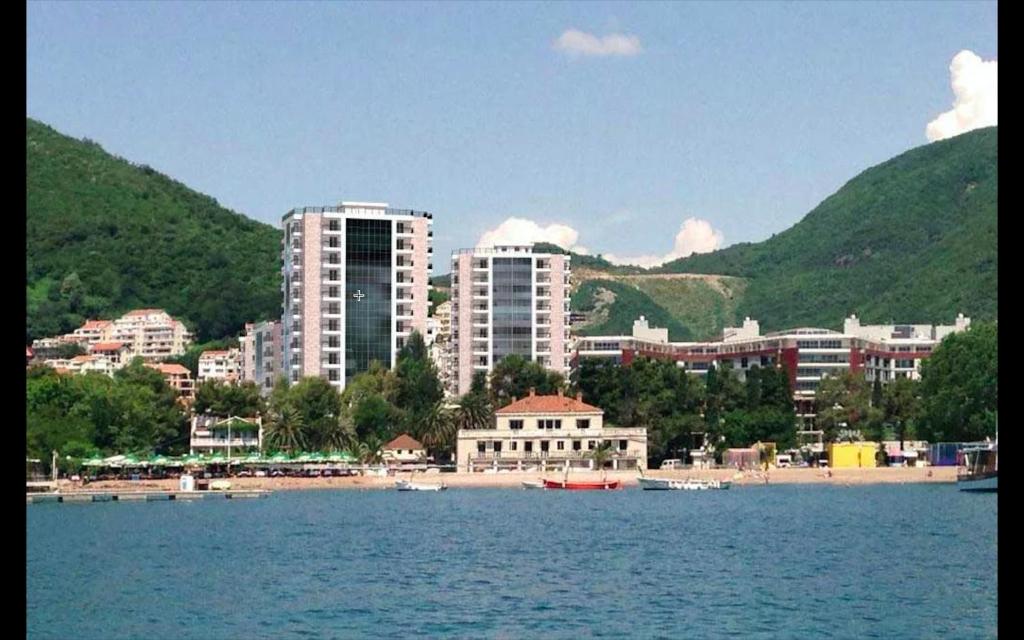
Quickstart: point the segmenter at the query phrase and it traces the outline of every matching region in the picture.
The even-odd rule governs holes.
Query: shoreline
[[[645,476],[655,478],[718,480],[732,480],[734,486],[757,486],[787,484],[828,484],[844,486],[872,484],[955,483],[957,467],[891,468],[870,468],[832,469],[832,476],[828,477],[824,468],[775,468],[768,471],[748,471],[740,473],[734,469],[653,470],[645,472]],[[374,476],[284,478],[227,478],[233,490],[249,490],[292,491],[334,489],[367,490],[393,489],[396,480],[403,479],[427,483],[443,483],[450,488],[520,488],[523,481],[535,481],[544,478],[562,480],[562,473],[552,471],[545,474],[538,472],[480,473],[424,473],[402,472],[384,477]],[[178,479],[95,481],[84,486],[65,480],[59,481],[60,493],[65,494],[112,490],[125,491],[178,491]],[[638,473],[634,471],[608,471],[607,479],[621,481],[623,488],[637,488]],[[569,477],[575,480],[600,480],[603,474],[596,472],[572,472]]]

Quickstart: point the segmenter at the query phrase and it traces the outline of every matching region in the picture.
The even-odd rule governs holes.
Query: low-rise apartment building
[[[198,362],[198,382],[204,382],[210,380],[219,380],[231,384],[235,383],[241,376],[242,360],[241,353],[237,348],[227,350],[214,350],[204,351],[200,356]]]
[[[220,454],[232,457],[237,457],[251,451],[260,451],[262,447],[263,433],[262,420],[260,416],[246,418],[234,416],[224,418],[206,414],[192,416],[190,435],[190,454]]]
[[[184,403],[190,403],[194,397],[194,382],[189,369],[179,364],[149,363],[145,366],[147,366],[161,373],[167,382],[177,393],[180,399]]]
[[[532,466],[541,469],[592,468],[591,452],[606,442],[612,446],[612,464],[615,469],[646,467],[647,453],[647,436],[645,428],[604,427],[603,410],[583,402],[581,396],[572,397],[561,394],[540,396],[531,389],[528,397],[517,400],[495,412],[496,429],[458,430],[456,461],[459,471],[471,471],[489,468],[521,470]]]

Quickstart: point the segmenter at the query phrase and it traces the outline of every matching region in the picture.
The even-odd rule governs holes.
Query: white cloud
[[[509,217],[495,228],[487,231],[481,236],[476,246],[482,248],[512,245],[527,245],[539,242],[548,242],[579,254],[589,254],[588,248],[578,245],[579,232],[570,226],[556,223],[544,226],[525,218]],[[614,264],[625,264],[651,267],[696,253],[705,253],[718,249],[724,240],[722,232],[714,229],[709,221],[691,217],[683,221],[674,241],[673,249],[665,255],[617,256],[605,253],[603,257]]]
[[[507,245],[527,245],[539,242],[547,242],[555,244],[565,249],[574,251],[581,254],[586,253],[586,249],[576,244],[580,232],[564,224],[553,224],[543,227],[535,222],[524,218],[510,217],[503,221],[499,226],[484,233],[477,243],[477,247],[486,248]]]
[[[926,137],[931,142],[952,137],[977,128],[997,125],[997,90],[998,80],[996,60],[985,61],[971,51],[963,50],[954,57],[950,65],[951,83],[955,98],[952,110],[943,113],[929,123],[926,128]]]
[[[717,250],[722,244],[725,236],[719,231],[714,229],[709,221],[691,217],[687,219],[681,224],[680,229],[675,238],[672,251],[664,255],[617,256],[605,253],[603,257],[614,264],[624,265],[628,264],[649,267],[659,266],[667,262],[688,256],[697,253],[705,253]]]
[[[574,29],[568,29],[560,35],[553,45],[554,49],[565,52],[571,56],[608,56],[612,55],[621,56],[633,56],[639,54],[642,50],[639,38],[635,36],[615,33],[600,37]]]

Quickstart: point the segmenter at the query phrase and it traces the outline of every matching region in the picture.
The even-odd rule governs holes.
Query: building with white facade
[[[856,315],[845,319],[843,332],[820,328],[799,328],[761,334],[758,322],[747,318],[741,327],[725,329],[721,340],[701,342],[670,342],[665,329],[650,329],[644,317],[635,322],[631,336],[579,336],[575,346],[575,358],[604,358],[627,365],[638,356],[674,360],[678,366],[693,374],[704,375],[711,366],[731,368],[742,380],[750,367],[784,366],[788,372],[797,414],[808,428],[812,427],[815,416],[814,402],[816,390],[823,378],[847,371],[863,372],[869,381],[879,380],[883,383],[902,377],[919,378],[921,360],[927,358],[945,335],[968,329],[971,320],[960,314],[953,325],[861,325]]]
[[[132,356],[139,356],[148,361],[155,362],[166,358],[184,354],[192,339],[191,335],[183,323],[170,316],[166,311],[159,309],[140,309],[129,312],[114,321],[108,335],[104,336],[103,341],[118,341],[131,346]]]
[[[352,377],[368,369],[371,362],[378,361],[389,367],[394,365],[397,353],[414,330],[426,334],[427,325],[429,278],[432,267],[432,214],[391,208],[385,203],[343,202],[337,207],[308,207],[295,209],[284,216],[283,279],[284,308],[282,337],[285,369],[292,383],[306,376],[322,376],[341,391]]]
[[[269,394],[279,376],[283,375],[283,366],[282,323],[278,321],[270,321],[246,325],[246,333],[240,338],[242,366],[241,374],[244,381],[254,381],[259,387],[263,395]]]
[[[262,420],[260,416],[245,418],[234,416],[224,418],[206,414],[192,416],[190,434],[190,454],[220,454],[232,457],[238,457],[248,452],[261,450],[263,438]]]
[[[490,372],[503,357],[514,354],[539,363],[548,369],[567,376],[571,357],[569,329],[570,303],[569,291],[570,255],[534,253],[531,246],[500,246],[492,248],[466,249],[452,252],[451,305],[452,366],[454,370],[454,393],[461,395],[469,390],[474,373],[478,371]]]
[[[456,461],[459,471],[477,471],[488,468],[524,470],[534,466],[538,470],[573,468],[589,469],[593,467],[589,453],[606,442],[612,446],[612,464],[614,469],[646,467],[647,453],[647,436],[645,428],[629,428],[607,427],[603,426],[603,410],[583,402],[580,394],[574,398],[563,394],[539,396],[531,389],[528,397],[517,400],[495,412],[496,429],[458,430]]]
[[[229,349],[227,350],[210,350],[202,352],[198,361],[198,381],[203,382],[209,380],[219,380],[229,383],[234,383],[241,378],[242,359],[240,349]]]

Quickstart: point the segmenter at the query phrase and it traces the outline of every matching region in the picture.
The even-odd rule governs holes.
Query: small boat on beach
[[[543,480],[543,485],[545,489],[580,490],[613,490],[619,488],[620,481],[594,481],[590,482],[582,481],[567,481]]]
[[[442,491],[447,489],[446,485],[442,483],[437,484],[433,483],[415,483],[408,480],[399,480],[395,482],[397,491]]]
[[[544,481],[522,481],[522,485],[523,489],[545,489]]]
[[[645,490],[721,490],[728,489],[732,486],[730,481],[687,479],[674,479],[652,478],[640,477],[638,480],[641,488]]]

